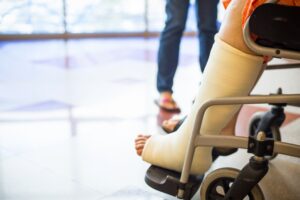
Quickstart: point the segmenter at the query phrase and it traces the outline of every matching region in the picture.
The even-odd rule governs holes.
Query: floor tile
[[[98,39],[21,41],[15,42],[0,42],[1,53],[0,86],[0,200],[28,200],[75,200],[79,199],[103,200],[127,199],[172,200],[176,198],[161,193],[147,186],[144,180],[145,172],[149,166],[136,155],[134,148],[134,138],[139,133],[158,134],[162,131],[159,126],[163,120],[171,118],[174,114],[160,111],[153,102],[158,95],[155,87],[157,69],[156,64],[156,57],[158,45],[158,38],[145,39],[141,38],[104,38]],[[174,82],[174,97],[182,109],[182,116],[189,112],[202,78],[198,63],[198,42],[196,38],[186,38],[182,41],[180,63]],[[253,92],[268,94],[282,85],[284,92],[299,93],[299,68],[291,71],[283,70],[266,72]],[[289,122],[282,128],[292,132],[299,132],[300,125],[296,123],[300,113],[299,109],[287,107],[289,114]],[[247,121],[253,113],[259,110],[266,110],[266,106],[259,107],[255,105],[244,112],[240,126],[241,130],[245,129]],[[293,170],[298,174],[298,158],[288,170]],[[278,174],[284,179],[284,166],[279,164]],[[299,181],[295,175],[294,180],[297,186]],[[289,191],[294,191],[295,186],[290,186]],[[224,159],[221,164],[225,164],[230,161]],[[199,193],[193,199],[199,199]],[[272,165],[273,170],[278,168]],[[288,82],[285,77],[290,77]],[[284,156],[278,160],[284,160]]]
[[[18,157],[14,157],[1,161],[0,172],[0,199],[19,200],[46,200],[50,199],[65,200],[81,200],[85,199],[94,200],[101,196],[101,193],[70,179],[66,179],[63,177],[59,176],[52,171],[46,168],[39,166],[32,162]]]

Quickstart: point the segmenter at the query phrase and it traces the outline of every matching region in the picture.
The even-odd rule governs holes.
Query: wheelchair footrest
[[[152,165],[153,166],[150,166],[146,173],[145,180],[146,183],[151,187],[159,191],[166,193],[170,195],[175,196],[177,195],[178,189],[182,187],[182,185],[180,182],[180,173],[177,172]],[[191,199],[197,191],[202,181],[204,176],[203,175],[199,176],[196,176],[190,175],[188,183],[184,186],[185,194],[183,199],[187,200]]]

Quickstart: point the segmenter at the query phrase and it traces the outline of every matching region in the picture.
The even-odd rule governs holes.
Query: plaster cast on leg
[[[190,113],[185,121],[177,131],[168,135],[154,135],[148,139],[143,151],[142,156],[143,160],[152,164],[173,170],[181,171],[183,164],[184,157],[188,142],[192,132],[193,125],[197,112],[203,103],[207,100],[220,97],[244,96],[249,94],[261,72],[263,61],[262,57],[247,54],[227,44],[216,36],[214,45],[211,52],[203,78],[203,80]],[[201,134],[218,134],[226,125],[238,110],[240,106],[215,106],[208,109],[205,113],[201,129]],[[193,174],[203,174],[211,166],[211,147],[197,147],[194,156],[191,172]]]

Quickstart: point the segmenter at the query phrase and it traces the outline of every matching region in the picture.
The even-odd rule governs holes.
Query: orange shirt
[[[266,0],[247,0],[246,4],[243,11],[242,21],[243,25],[244,25],[247,19],[258,6],[266,2]],[[279,4],[289,5],[292,6],[300,6],[300,0],[279,0],[278,3]],[[224,7],[227,8],[227,7],[231,1],[232,0],[222,0]]]

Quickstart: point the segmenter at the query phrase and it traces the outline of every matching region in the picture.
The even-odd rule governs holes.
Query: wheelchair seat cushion
[[[261,5],[267,3],[268,0],[246,0],[246,3],[242,13],[242,22],[243,26],[244,26],[247,20],[252,14],[255,9]],[[300,0],[277,0],[276,4],[277,3],[278,4],[290,6],[300,6]],[[229,5],[232,0],[222,0],[223,5],[225,9],[226,9],[228,5]]]
[[[291,50],[300,51],[300,7],[282,5],[274,4],[264,4],[255,9],[255,10],[250,18],[249,24],[250,32],[255,35],[256,39],[256,43],[265,46],[273,48],[278,48]]]

